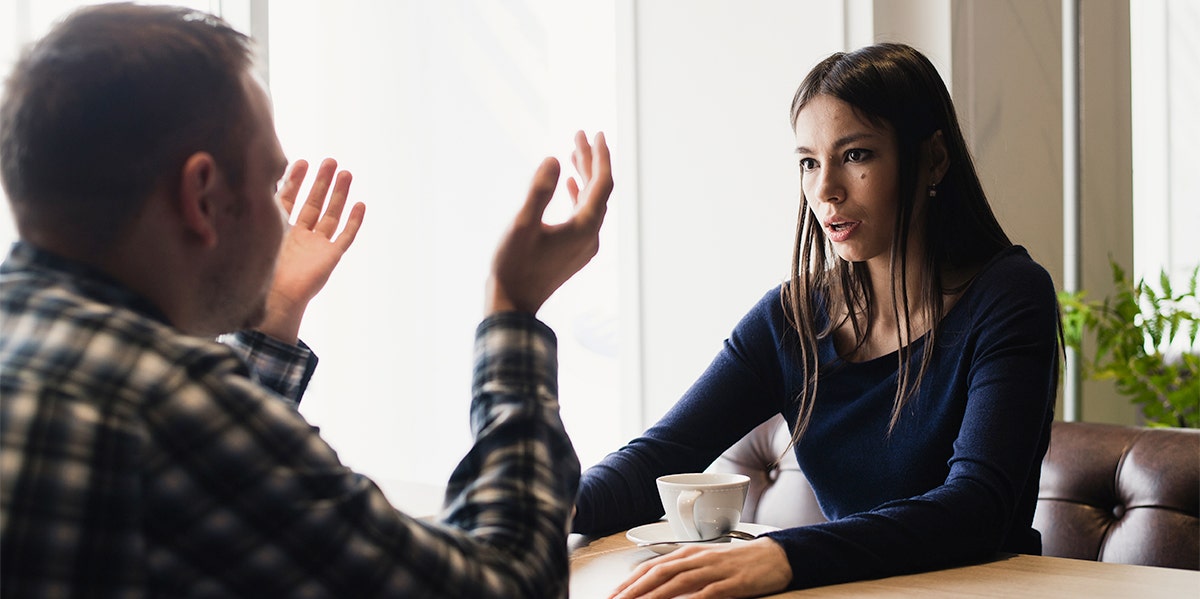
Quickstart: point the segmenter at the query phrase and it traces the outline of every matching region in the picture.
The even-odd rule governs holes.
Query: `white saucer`
[[[677,538],[671,530],[669,522],[659,521],[630,529],[626,534],[627,539],[635,543],[643,543],[675,540]],[[767,525],[750,523],[740,523],[735,530],[757,535],[777,530],[780,530],[776,527]],[[663,555],[677,549],[682,545],[665,544],[644,548]],[[736,539],[720,539],[713,542],[744,542]]]

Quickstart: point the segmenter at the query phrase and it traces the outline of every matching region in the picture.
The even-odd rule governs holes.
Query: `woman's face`
[[[839,257],[850,262],[864,262],[887,269],[894,231],[899,195],[899,163],[896,137],[890,127],[881,128],[860,117],[848,102],[823,94],[816,96],[800,111],[796,120],[795,133],[801,177],[801,188],[809,208]]]

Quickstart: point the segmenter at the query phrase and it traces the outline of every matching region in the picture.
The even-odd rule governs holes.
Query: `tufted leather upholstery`
[[[1156,429],[1099,424],[1054,422],[1049,450],[1044,460],[1034,525],[1043,535],[1043,554],[1053,556],[1192,569],[1200,569],[1200,430]],[[744,473],[752,479],[742,520],[782,527],[797,526],[825,521],[793,453],[787,450],[789,434],[782,416],[777,416],[753,430],[714,462],[710,471]]]
[[[1097,424],[1056,422],[1053,426],[1051,444],[1043,463],[1038,504],[1033,525],[1043,534],[1043,551],[1046,555],[1200,570],[1200,429],[1156,429]]]

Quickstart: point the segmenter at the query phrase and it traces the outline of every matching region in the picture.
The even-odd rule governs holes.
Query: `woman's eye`
[[[813,170],[816,166],[816,162],[811,158],[801,158],[799,163],[801,170],[805,171],[809,171]]]
[[[846,152],[846,159],[850,162],[861,162],[869,158],[871,153],[869,150],[861,149],[851,149]]]

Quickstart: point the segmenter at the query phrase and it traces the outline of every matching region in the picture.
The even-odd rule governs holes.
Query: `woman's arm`
[[[1045,271],[1027,259],[989,274],[971,307],[975,338],[968,348],[969,371],[965,409],[943,484],[921,495],[888,502],[872,510],[824,524],[769,533],[785,547],[794,573],[793,589],[933,569],[988,557],[1000,550],[1039,551],[1036,539],[1008,537],[1025,533],[1032,536],[1031,523],[1042,456],[1046,451],[1057,383],[1057,304],[1052,283]]]
[[[787,400],[779,350],[787,329],[776,288],[766,294],[735,328],[719,354],[674,407],[650,429],[585,472],[581,484],[573,526],[575,531],[586,534],[605,534],[658,519],[664,514],[654,480],[663,474],[703,471],[726,449],[759,424],[782,410]]]

